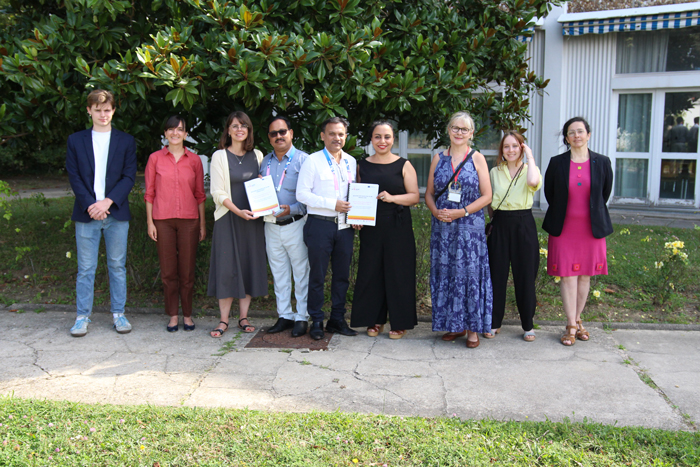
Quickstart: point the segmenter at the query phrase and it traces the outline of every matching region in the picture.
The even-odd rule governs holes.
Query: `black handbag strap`
[[[511,181],[505,195],[504,196],[501,200],[498,206],[494,211],[494,215],[495,217],[495,212],[499,210],[501,206],[507,197],[512,186],[513,186],[514,182],[516,182],[525,164],[523,163],[520,167]]]
[[[475,149],[472,149],[467,156],[454,171],[451,177],[447,183],[434,198],[436,200],[445,192],[454,179],[461,169],[472,156],[476,152]]]

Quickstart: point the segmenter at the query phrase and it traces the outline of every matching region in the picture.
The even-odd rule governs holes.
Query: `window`
[[[615,184],[615,196],[626,198],[647,198],[648,173],[649,159],[631,159],[623,158],[621,159],[616,159],[616,163],[614,180]]]
[[[687,27],[682,29],[642,32],[619,33],[617,41],[617,54],[616,73],[620,74],[629,73],[643,73],[700,70],[700,27]]]
[[[663,159],[661,164],[660,187],[660,197],[663,198],[687,200],[693,200],[695,189],[696,160],[681,159],[677,160]]]
[[[650,148],[651,117],[652,109],[652,93],[647,94],[620,94],[619,98],[617,136],[616,141],[616,150],[619,152],[649,152]]]
[[[700,115],[700,92],[675,92],[665,94],[663,146],[662,151],[665,153],[673,152],[680,153],[698,153],[698,122]]]

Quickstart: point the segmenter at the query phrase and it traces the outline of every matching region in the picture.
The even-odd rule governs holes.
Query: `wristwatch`
[[[467,210],[466,206],[465,208],[464,206],[465,216],[463,217],[468,217],[470,214]]]

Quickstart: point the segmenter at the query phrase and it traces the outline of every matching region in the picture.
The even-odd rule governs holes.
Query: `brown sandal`
[[[465,331],[459,332],[449,332],[445,334],[442,336],[442,340],[445,341],[450,342],[456,340],[457,338],[465,336],[467,333],[466,329]]]
[[[376,337],[381,333],[383,332],[384,327],[383,323],[382,325],[377,325],[375,324],[374,326],[370,327],[367,328],[367,335],[370,337]]]
[[[406,335],[407,331],[408,330],[391,330],[390,333],[389,338],[392,339],[400,339]]]
[[[575,344],[576,340],[576,334],[570,334],[569,331],[571,329],[575,330],[578,328],[575,326],[566,325],[566,332],[560,339],[562,344],[566,346],[572,346]]]
[[[579,320],[577,322],[577,327],[576,338],[582,341],[585,341],[589,340],[590,336],[589,332],[583,327],[582,322],[583,321]]]

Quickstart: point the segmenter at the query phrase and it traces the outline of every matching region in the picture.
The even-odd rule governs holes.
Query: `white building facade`
[[[526,123],[528,141],[543,172],[552,157],[565,151],[560,130],[565,121],[574,116],[584,116],[591,126],[590,148],[611,158],[615,176],[613,195],[610,201],[611,206],[657,209],[694,210],[700,206],[700,190],[697,183],[698,151],[698,121],[700,117],[700,2],[661,6],[567,14],[566,7],[554,8],[547,17],[539,21],[528,47],[529,68],[550,81],[543,94],[531,96],[530,121]],[[410,135],[400,133],[398,152],[416,165],[421,186],[425,185],[431,155],[437,152],[421,134]],[[490,161],[495,157],[499,138],[495,130],[494,135],[480,141],[479,148]],[[547,207],[546,201],[542,195],[537,201],[542,209]]]

